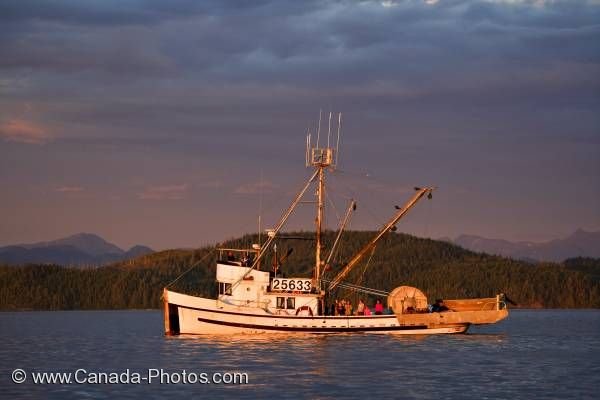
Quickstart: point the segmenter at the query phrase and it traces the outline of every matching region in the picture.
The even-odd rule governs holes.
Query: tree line
[[[344,281],[357,285],[389,291],[398,286],[405,285],[417,287],[425,293],[431,302],[437,298],[458,298],[491,297],[499,293],[505,293],[523,307],[570,308],[600,308],[600,260],[585,258],[570,259],[561,264],[551,263],[532,263],[472,252],[452,244],[398,233],[389,233],[354,269]],[[184,293],[212,297],[216,296],[215,265],[219,254],[209,247],[195,250],[168,250],[94,269],[69,268],[55,265],[0,266],[0,310],[20,310],[125,309],[148,309],[160,307],[163,287],[180,277],[170,288]],[[278,255],[269,249],[261,265],[262,270],[271,269],[276,259],[282,273],[290,277],[310,277],[314,263],[314,234],[303,232],[291,232],[277,239]],[[375,232],[353,231],[344,233],[338,250],[324,273],[324,279],[331,279],[343,266],[372,236]],[[249,248],[258,241],[257,235],[248,235],[224,242],[220,246]],[[331,295],[356,301],[360,298],[372,303],[374,299],[357,292],[340,289]],[[335,237],[335,232],[325,232],[323,252],[327,257]]]

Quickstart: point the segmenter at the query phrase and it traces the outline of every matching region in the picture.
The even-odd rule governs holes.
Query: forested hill
[[[587,258],[566,260],[564,264],[546,263],[531,264],[500,257],[471,252],[449,243],[418,238],[409,235],[390,233],[379,243],[375,252],[367,256],[345,280],[363,286],[387,290],[402,285],[414,286],[423,290],[430,300],[437,298],[489,297],[501,292],[506,293],[522,307],[575,308],[600,308],[600,260]],[[168,250],[105,267],[85,270],[48,265],[29,265],[18,267],[0,266],[0,310],[29,309],[96,309],[159,308],[162,288],[192,266],[198,264],[172,286],[174,290],[195,294],[214,296],[216,291],[215,276],[216,253],[211,253],[209,248],[194,250]],[[307,239],[312,235],[301,233],[290,233],[282,235],[294,238],[277,240],[279,256],[284,255],[293,247],[292,254],[283,262],[282,271],[287,276],[309,276],[314,258],[313,249],[314,241],[296,239],[300,237]],[[373,232],[347,232],[343,235],[340,249],[325,276],[331,278],[344,262],[373,236]],[[227,241],[223,246],[249,247],[257,241],[257,237],[248,235],[238,239]],[[326,232],[324,252],[327,256],[335,236],[334,232]],[[349,292],[338,292],[336,296],[355,297],[359,295]],[[272,254],[267,254],[263,268],[271,265]]]

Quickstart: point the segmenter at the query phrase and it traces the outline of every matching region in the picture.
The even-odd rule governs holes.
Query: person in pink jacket
[[[382,315],[384,310],[382,302],[378,299],[376,302],[375,309],[375,314],[378,315]]]

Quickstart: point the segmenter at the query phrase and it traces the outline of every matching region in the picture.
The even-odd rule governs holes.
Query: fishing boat
[[[325,175],[337,167],[341,119],[338,113],[337,138],[334,146],[330,146],[331,114],[326,146],[319,146],[320,127],[317,135],[316,146],[312,146],[310,132],[306,141],[306,166],[314,170],[275,226],[268,230],[265,242],[242,248],[217,248],[216,279],[219,294],[214,298],[207,298],[176,292],[167,287],[162,290],[165,335],[263,334],[268,333],[339,333],[448,334],[465,333],[472,325],[493,324],[509,316],[504,294],[487,298],[448,300],[432,309],[426,296],[421,290],[410,286],[401,286],[389,292],[357,286],[344,281],[350,272],[371,252],[383,237],[396,229],[396,225],[423,197],[431,198],[434,187],[416,187],[413,195],[377,232],[349,261],[337,268],[337,274],[331,279],[324,279],[323,272],[330,267],[331,259],[351,213],[357,206],[352,200],[343,218],[328,257],[324,255],[323,236],[323,224],[325,208]],[[277,241],[287,221],[312,186],[316,186],[314,202],[316,206],[314,265],[312,277],[284,277],[278,273]],[[387,312],[376,315],[328,315],[333,290],[344,288],[387,298]],[[266,252],[275,253],[273,268],[264,268]]]

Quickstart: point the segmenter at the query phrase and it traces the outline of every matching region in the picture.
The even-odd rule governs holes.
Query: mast
[[[315,174],[318,180],[316,193],[317,201],[317,213],[315,221],[316,231],[315,264],[313,275],[314,281],[314,286],[321,290],[320,284],[322,260],[322,233],[324,217],[325,187],[325,169],[328,167],[333,167],[333,148],[320,148],[316,147],[311,149],[311,156],[310,165],[316,168]]]
[[[310,141],[310,135],[307,139],[307,155],[311,156],[307,158],[307,165],[316,168],[315,173],[318,179],[316,192],[317,202],[315,226],[316,230],[315,266],[313,271],[314,285],[321,291],[321,276],[323,263],[322,258],[323,243],[322,242],[322,233],[324,222],[325,184],[325,169],[329,168],[334,169],[336,166],[337,150],[339,147],[339,125],[338,128],[338,137],[334,147],[330,140],[331,132],[331,123],[332,113],[330,113],[329,120],[327,147],[320,147],[319,139],[317,139],[316,147],[312,147]],[[339,116],[338,121],[342,118]]]
[[[321,241],[322,237],[322,227],[324,215],[324,197],[325,181],[324,170],[325,166],[319,165],[317,196],[317,207],[316,230],[316,239],[315,262],[314,277],[317,283],[320,281],[321,265],[321,255],[322,245]]]

